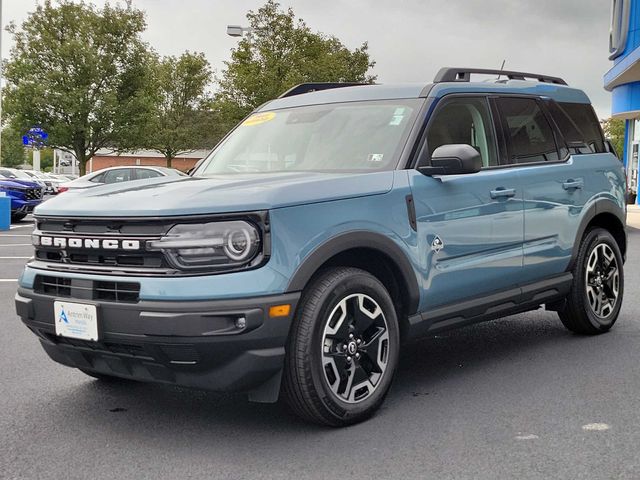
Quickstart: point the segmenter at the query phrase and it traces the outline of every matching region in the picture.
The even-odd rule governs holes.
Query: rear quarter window
[[[558,103],[559,112],[552,112],[554,118],[567,142],[583,143],[588,148],[588,152],[581,148],[577,151],[573,148],[571,149],[573,153],[602,153],[606,152],[603,134],[599,123],[592,106],[588,104],[568,103]]]

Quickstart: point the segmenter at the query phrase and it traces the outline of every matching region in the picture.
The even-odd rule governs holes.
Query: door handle
[[[504,198],[508,198],[513,197],[516,195],[516,190],[512,188],[507,189],[503,187],[499,187],[494,190],[490,190],[490,195],[492,199]]]
[[[567,190],[582,189],[584,186],[584,181],[581,179],[576,180],[572,179],[568,179],[568,180],[562,183],[563,189]]]

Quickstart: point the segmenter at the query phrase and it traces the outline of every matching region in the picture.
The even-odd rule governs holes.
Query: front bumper
[[[12,214],[32,213],[35,207],[39,205],[43,201],[39,200],[24,200],[20,199],[12,198],[11,208]]]
[[[55,336],[54,319],[54,297],[37,293],[30,289],[20,288],[15,298],[17,312],[23,321],[38,337],[47,354],[55,361],[68,366],[99,373],[138,380],[167,383],[216,391],[248,392],[250,399],[257,401],[275,401],[277,397],[289,328],[300,294],[296,293],[246,299],[199,301],[140,301],[136,303],[123,303],[83,300],[65,297],[59,300],[95,304],[98,312],[99,342],[93,342]],[[269,318],[269,306],[291,304],[290,314],[286,317]],[[245,326],[238,329],[236,320],[245,318]]]

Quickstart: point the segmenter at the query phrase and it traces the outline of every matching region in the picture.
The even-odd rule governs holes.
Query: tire
[[[391,297],[380,281],[366,271],[348,267],[338,267],[325,270],[305,289],[294,320],[287,345],[283,381],[283,395],[292,410],[303,419],[323,425],[338,427],[353,424],[369,418],[381,405],[390,387],[398,363],[399,345],[399,332],[397,316]]]
[[[27,215],[26,213],[22,213],[18,214],[12,214],[11,217],[11,222],[18,222],[24,219]]]
[[[580,334],[591,335],[600,334],[608,331],[614,324],[618,317],[623,299],[624,287],[624,276],[622,256],[618,245],[613,237],[607,230],[600,228],[593,228],[586,232],[581,243],[578,256],[573,269],[573,283],[564,308],[558,312],[560,318],[565,327],[571,331]]]

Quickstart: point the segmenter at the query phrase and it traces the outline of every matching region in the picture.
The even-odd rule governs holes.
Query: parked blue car
[[[384,400],[396,371],[402,346],[409,340],[461,326],[541,307],[556,313],[571,332],[594,335],[611,329],[619,314],[624,290],[623,266],[627,245],[625,225],[625,179],[622,165],[609,148],[587,96],[558,78],[519,72],[446,68],[430,84],[345,86],[340,84],[304,84],[263,105],[240,124],[196,168],[193,178],[155,179],[102,186],[57,197],[36,208],[35,255],[20,278],[16,301],[17,312],[53,360],[99,378],[120,377],[225,391],[246,392],[252,401],[275,401],[281,394],[297,414],[310,421],[336,426],[358,422],[372,415]],[[490,75],[491,81],[470,81],[475,74]]]
[[[43,200],[43,188],[37,184],[33,182],[16,179],[9,179],[0,175],[0,192],[4,192],[7,196],[11,198],[11,219],[13,223],[21,220],[34,210]]]

